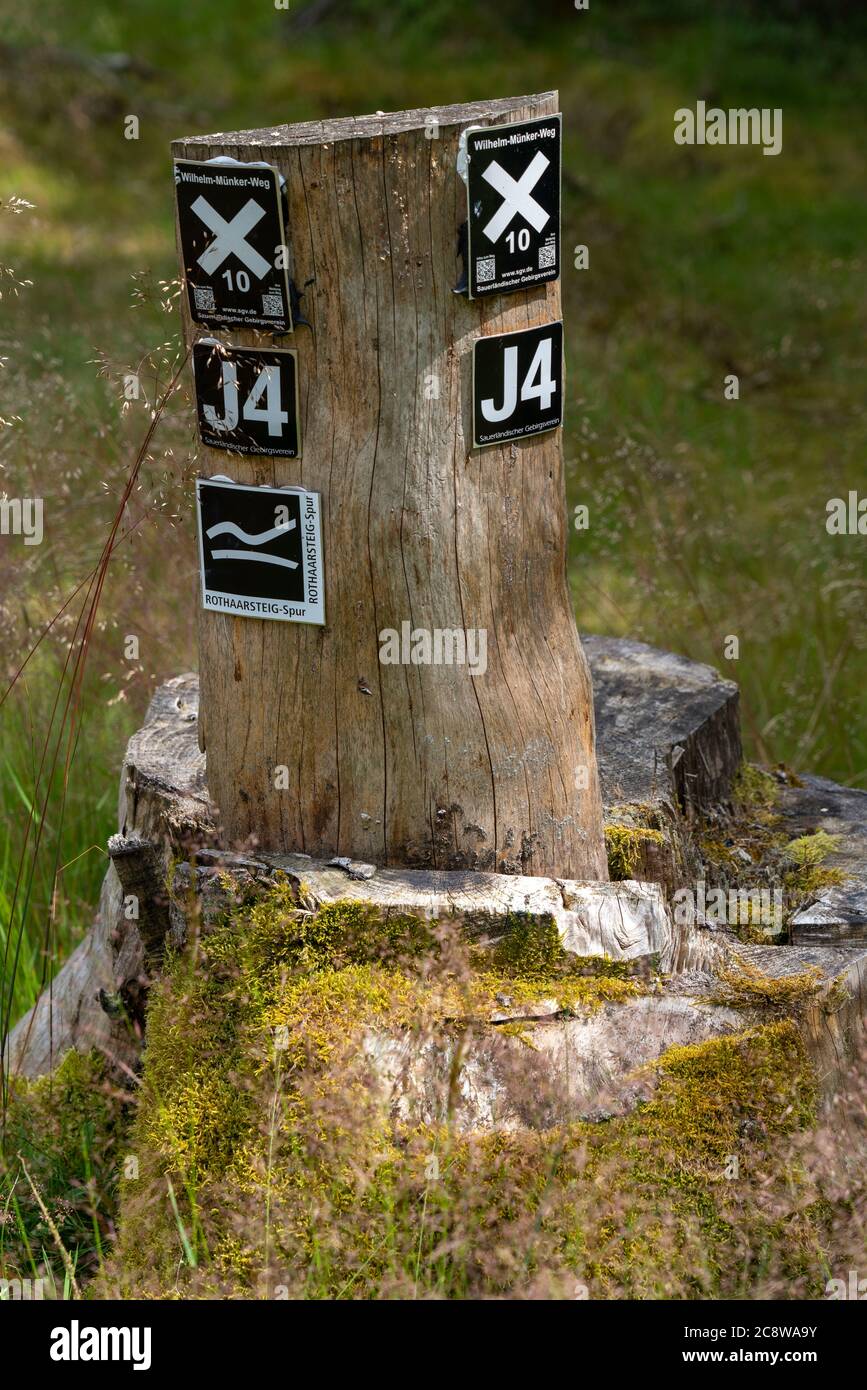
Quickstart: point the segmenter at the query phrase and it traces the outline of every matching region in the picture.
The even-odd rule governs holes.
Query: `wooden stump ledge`
[[[157,690],[142,727],[128,745],[120,782],[118,833],[109,843],[110,860],[94,925],[37,1004],[10,1034],[7,1058],[13,1069],[30,1076],[47,1072],[69,1047],[98,1047],[131,1075],[137,1061],[147,983],[158,972],[167,939],[182,939],[186,920],[164,891],[169,857],[176,861],[174,897],[183,901],[186,882],[205,914],[223,909],[223,869],[266,886],[279,871],[314,905],[349,899],[459,922],[475,940],[498,935],[512,912],[552,916],[568,951],[626,959],[648,957],[671,974],[661,989],[602,1009],[588,1018],[563,1018],[542,999],[533,1010],[533,1048],[526,1048],[493,1018],[473,1033],[465,1053],[456,1123],[467,1128],[549,1123],[629,1107],[644,1092],[634,1070],[671,1047],[735,1032],[762,1017],[719,1003],[719,973],[735,952],[772,979],[816,967],[823,988],[796,1019],[828,1099],[841,1092],[867,1016],[867,947],[863,941],[864,795],[813,779],[785,794],[783,809],[797,834],[805,817],[840,835],[840,855],[853,877],[847,890],[821,902],[821,945],[743,947],[724,931],[674,928],[660,884],[633,882],[590,883],[520,875],[382,868],[361,860],[326,861],[299,854],[275,854],[252,844],[241,854],[220,847],[218,812],[210,801],[196,734],[198,678],[185,674]],[[409,1039],[371,1031],[365,1042],[387,1101],[408,1115],[437,1119],[452,1042],[413,1055]],[[607,680],[599,682],[612,709],[602,748],[603,779],[619,799],[635,762],[647,709],[647,671],[625,675],[615,691],[611,650],[606,651]],[[699,672],[704,714],[688,690],[697,677],[660,653],[652,664],[686,685],[683,701],[668,691],[669,724],[660,716],[653,728],[655,745],[690,738],[709,760],[715,728],[730,727],[732,696],[725,682],[716,692]],[[724,773],[704,784],[709,806],[725,791],[735,739],[725,738]],[[632,784],[635,795],[657,793],[679,816],[674,788]],[[132,894],[140,900],[138,920],[128,919],[123,904]],[[525,1111],[528,1094],[536,1095],[532,1117]]]
[[[321,903],[349,897],[433,917],[451,917],[475,932],[502,924],[511,913],[550,914],[559,926],[565,948],[580,955],[606,955],[619,960],[653,955],[668,969],[677,956],[678,942],[658,884],[586,882],[469,871],[380,869],[351,861],[330,864],[300,855],[270,855],[251,844],[247,857],[218,850],[218,813],[209,800],[205,779],[205,758],[197,744],[198,679],[190,673],[168,681],[155,693],[142,728],[130,739],[121,775],[117,834],[109,843],[110,864],[103,888],[96,923],[56,977],[52,986],[10,1034],[7,1060],[13,1069],[32,1076],[47,1071],[71,1046],[100,1048],[128,1067],[136,1052],[125,1017],[141,1025],[141,994],[159,963],[170,922],[164,882],[170,857],[189,855],[195,863],[248,864],[253,872],[266,878],[280,869]],[[138,919],[129,918],[124,905],[131,896],[138,899]]]

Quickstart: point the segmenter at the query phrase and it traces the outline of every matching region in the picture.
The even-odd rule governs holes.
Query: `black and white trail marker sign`
[[[265,164],[242,164],[229,160],[200,161],[178,160],[174,165],[181,245],[191,318],[205,325],[238,325],[284,333],[293,329],[280,180],[277,170]]]
[[[466,138],[468,206],[468,285],[470,298],[528,288],[560,276],[561,115],[557,115],[498,127],[468,130]]]
[[[201,339],[194,345],[193,356],[199,435],[205,445],[238,453],[298,458],[300,450],[297,354],[289,349],[245,349],[224,344],[215,339]]]
[[[222,478],[198,479],[196,486],[203,607],[207,610],[241,616],[323,625],[325,619],[319,494],[305,489],[245,486]]]
[[[502,443],[553,429],[562,423],[563,376],[562,369],[562,322],[556,321],[540,327],[476,339],[473,354],[473,447]]]

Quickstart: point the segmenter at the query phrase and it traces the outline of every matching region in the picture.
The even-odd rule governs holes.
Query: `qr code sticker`
[[[262,310],[263,314],[273,315],[282,317],[283,313],[283,298],[279,289],[277,290],[272,290],[262,295]]]
[[[213,290],[209,287],[204,287],[194,286],[194,299],[196,309],[202,311],[212,311],[216,308]]]
[[[538,254],[538,265],[540,269],[553,267],[556,263],[556,247],[552,242],[551,244],[540,247]]]
[[[495,277],[495,257],[492,255],[479,258],[477,262],[477,282],[482,283],[492,281]]]

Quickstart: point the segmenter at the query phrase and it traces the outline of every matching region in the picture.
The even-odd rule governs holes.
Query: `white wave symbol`
[[[293,519],[260,533],[248,533],[235,523],[230,521],[221,522],[208,529],[206,533],[209,539],[226,534],[234,536],[238,539],[254,546],[263,545],[295,528],[296,523]],[[212,549],[212,558],[257,562],[292,569],[298,568],[297,562],[277,556],[238,549]]]

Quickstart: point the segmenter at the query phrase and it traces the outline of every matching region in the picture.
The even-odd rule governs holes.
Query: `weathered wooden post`
[[[195,352],[203,475],[298,490],[292,495],[204,490],[212,509],[201,517],[203,560],[214,593],[200,611],[200,742],[206,752],[208,785],[230,842],[254,838],[265,848],[361,858],[382,865],[487,869],[578,878],[607,878],[589,673],[576,630],[565,578],[566,516],[559,412],[559,123],[556,93],[202,137],[174,142],[177,176],[187,342],[206,340]],[[526,173],[504,156],[470,210],[471,294],[455,291],[467,269],[466,131],[477,127],[504,127],[478,149],[525,155]],[[473,420],[474,346],[493,336],[551,326],[551,333],[486,345],[475,364],[477,397],[499,379]],[[519,268],[505,271],[507,293],[489,292],[502,270],[500,251]],[[545,186],[557,196],[556,218],[536,202]],[[509,125],[538,121],[542,148],[531,127],[509,140]],[[309,530],[310,550],[276,552]],[[482,217],[493,253],[485,257],[475,226]],[[283,206],[270,222],[261,209],[269,198]],[[258,356],[225,355],[227,346],[257,349]],[[537,270],[520,271],[529,243]],[[317,494],[321,537],[313,535]]]

